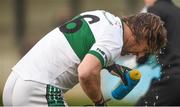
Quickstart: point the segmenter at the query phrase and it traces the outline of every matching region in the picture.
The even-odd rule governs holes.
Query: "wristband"
[[[94,102],[95,106],[105,106],[106,104],[104,100],[103,95],[100,100],[96,102]]]

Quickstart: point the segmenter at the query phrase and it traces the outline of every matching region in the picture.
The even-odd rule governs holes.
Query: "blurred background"
[[[140,12],[144,5],[143,0],[0,0],[0,105],[2,105],[2,93],[5,82],[7,78],[11,71],[11,69],[24,54],[41,38],[50,31],[56,27],[69,20],[74,16],[82,12],[90,10],[102,9],[110,12],[117,16],[121,16],[133,14]],[[153,76],[157,76],[159,73],[145,73],[143,78],[147,81],[141,83],[138,88],[125,98],[124,100],[120,101],[115,100],[108,102],[112,105],[133,105],[142,94],[146,91],[148,87],[148,83]],[[66,100],[69,105],[80,105],[91,104],[91,101],[87,98],[82,90],[78,84],[72,90],[68,91],[65,95]],[[104,93],[106,91],[110,92],[113,87],[112,83],[106,81],[113,78],[104,71],[103,76],[107,77],[105,81],[102,77],[102,85],[110,84],[108,89],[103,89]],[[180,0],[174,0],[176,4],[180,6]],[[105,96],[110,97],[109,94]],[[143,67],[139,69],[144,69]]]

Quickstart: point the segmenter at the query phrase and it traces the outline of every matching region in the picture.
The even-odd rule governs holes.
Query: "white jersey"
[[[80,63],[83,59],[86,54],[91,54],[99,59],[103,67],[105,67],[113,63],[120,55],[123,43],[123,25],[120,19],[109,13],[102,10],[98,10],[96,11],[92,11],[83,13],[61,26],[55,29],[46,35],[26,54],[12,69],[13,71],[18,73],[23,80],[30,80],[42,83],[49,84],[53,85],[62,89],[64,92],[71,88],[78,83],[78,75],[77,68]]]

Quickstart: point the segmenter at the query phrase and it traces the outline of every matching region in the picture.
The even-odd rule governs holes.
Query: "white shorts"
[[[21,79],[17,73],[13,72],[12,71],[9,77],[4,88],[3,95],[3,102],[4,106],[67,106],[66,102],[64,100],[63,95],[61,89],[58,88],[50,85],[48,84],[44,84],[32,81],[28,81]]]

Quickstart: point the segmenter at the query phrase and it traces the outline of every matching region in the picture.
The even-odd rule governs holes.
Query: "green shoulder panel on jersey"
[[[74,19],[70,21],[59,27],[60,31],[64,34],[67,40],[74,51],[81,61],[82,61],[84,57],[88,52],[91,54],[92,54],[97,57],[100,61],[103,67],[104,65],[104,59],[102,59],[102,55],[101,57],[98,52],[94,51],[93,52],[89,52],[89,51],[92,46],[95,42],[95,39],[93,34],[88,24],[84,19],[83,17],[87,17],[92,18],[92,20],[91,24],[96,22],[99,21],[98,17],[91,15],[87,15],[85,16],[80,16],[73,18]]]
[[[82,22],[82,26],[81,24],[79,29],[74,32],[64,32],[60,29],[63,33],[68,41],[70,45],[76,54],[80,59],[81,61],[88,52],[92,46],[95,42],[95,39],[93,34],[87,22],[86,22],[83,18],[79,20]],[[80,25],[76,23],[76,22],[71,21],[69,22],[65,25],[67,29],[74,29],[76,27]],[[73,20],[77,19],[79,17],[75,17]]]

